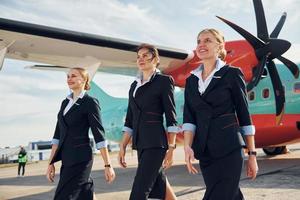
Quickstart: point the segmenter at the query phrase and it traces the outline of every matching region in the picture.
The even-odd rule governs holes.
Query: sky
[[[234,0],[188,0],[184,1],[176,0],[153,0],[149,1],[143,0],[43,0],[28,0],[24,1],[12,0],[0,0],[0,17],[10,19],[100,35],[140,42],[146,42],[156,45],[176,48],[191,51],[196,47],[196,37],[199,31],[205,28],[216,28],[223,32],[226,40],[244,39],[230,28],[215,17],[217,14],[239,25],[256,36],[256,25],[253,4],[251,0],[238,1]],[[62,72],[53,72],[25,69],[23,67],[33,65],[34,63],[6,59],[0,72],[0,147],[23,145],[27,145],[29,141],[51,140],[56,122],[56,116],[61,102],[69,92],[66,83],[66,75]],[[300,6],[300,0],[285,0],[283,4],[281,0],[262,0],[264,7],[269,33],[273,30],[283,12],[287,11],[287,19],[279,37],[291,42],[292,46],[285,56],[295,62],[300,62],[300,30],[299,26],[300,16],[299,10]],[[113,75],[102,73],[97,73],[95,78],[98,85],[111,95],[121,97],[126,97],[128,88],[133,78],[120,75]]]

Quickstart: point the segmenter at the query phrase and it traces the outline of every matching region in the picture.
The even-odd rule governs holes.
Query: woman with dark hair
[[[159,56],[158,51],[153,45],[143,44],[137,49],[137,63],[140,73],[131,85],[129,92],[129,100],[126,118],[123,132],[123,138],[120,144],[119,162],[122,167],[126,167],[125,156],[126,148],[131,138],[132,140],[132,147],[137,150],[138,158],[138,166],[132,189],[130,196],[130,200],[145,200],[149,198],[172,200],[177,199],[164,173],[164,169],[168,168],[172,165],[173,159],[173,152],[176,146],[175,141],[178,130],[176,118],[174,95],[174,83],[172,77],[160,74],[157,68],[159,64]],[[163,124],[164,119],[162,115],[165,115],[168,135]]]
[[[192,71],[190,77],[187,77],[185,89],[185,99],[183,121],[185,159],[188,171],[193,174],[199,172],[193,166],[191,162],[195,158],[200,161],[200,167],[206,186],[206,191],[203,200],[240,200],[244,199],[239,187],[239,182],[243,163],[242,148],[245,144],[242,135],[244,136],[249,155],[247,169],[247,175],[254,180],[258,170],[254,140],[255,129],[252,123],[248,108],[246,88],[241,70],[227,65],[224,61],[226,54],[224,37],[220,32],[214,29],[205,29],[198,34],[196,52],[197,56],[201,59],[202,63],[198,68]]]
[[[90,89],[88,72],[84,69],[80,68],[74,68],[69,71],[67,78],[67,83],[72,92],[62,103],[59,113],[55,131],[52,142],[52,149],[49,163],[46,175],[48,180],[52,182],[54,181],[55,171],[54,163],[61,160],[62,164],[60,172],[60,179],[55,194],[54,200],[93,200],[93,182],[90,176],[93,162],[92,148],[90,144],[89,133],[89,129],[91,129],[97,147],[100,151],[104,162],[104,170],[106,181],[110,183],[114,180],[115,174],[111,165],[107,148],[107,144],[104,138],[104,131],[101,120],[100,113],[100,109],[98,100],[88,95],[85,91]]]

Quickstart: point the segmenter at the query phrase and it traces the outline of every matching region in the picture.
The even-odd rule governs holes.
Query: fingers
[[[163,168],[166,169],[170,168],[172,166],[173,162],[173,156],[172,152],[170,152],[168,151],[165,157],[163,164]]]
[[[191,161],[193,161],[195,158],[189,156],[185,158],[187,159],[185,160],[187,169],[189,170],[187,171],[191,174],[197,174],[198,172],[198,171],[193,165]]]
[[[107,169],[105,169],[105,178],[106,182],[109,182],[110,181],[110,177],[108,171],[107,173]]]
[[[127,166],[127,164],[125,160],[125,153],[120,151],[119,153],[119,157],[118,158],[119,164],[121,167],[126,168]]]
[[[257,165],[253,164],[255,165],[252,164],[252,165],[248,163],[247,170],[247,177],[251,178],[253,180],[257,177],[258,169]]]
[[[165,159],[163,162],[163,168],[166,169],[167,169],[168,161]]]
[[[189,147],[185,147],[185,159],[186,163],[188,161],[194,161],[195,159],[193,150]]]
[[[172,160],[166,159],[165,159],[163,163],[163,168],[166,169],[170,168],[172,166],[173,162]]]
[[[50,174],[48,172],[46,175],[47,179],[49,182],[53,182],[50,177]]]
[[[112,183],[114,181],[115,177],[115,173],[113,169],[111,168],[106,168],[105,171],[105,178],[107,182],[108,183]]]
[[[258,170],[254,170],[250,169],[249,171],[249,175],[248,178],[249,176],[252,180],[256,179]]]
[[[46,176],[49,182],[54,182],[55,173],[55,169],[49,166],[49,168],[48,168]]]
[[[114,171],[110,174],[110,178],[109,183],[112,183],[114,181],[115,177],[115,172]]]
[[[127,164],[125,160],[125,156],[123,155],[121,156],[119,156],[119,165],[124,168],[128,167],[127,166]]]
[[[198,172],[198,170],[194,167],[190,161],[186,163],[187,168],[189,173],[192,174],[197,174]]]
[[[49,178],[50,182],[54,182],[54,177],[55,175],[53,171],[49,176]]]
[[[251,178],[253,181],[256,177],[257,173],[250,170],[247,170],[247,177]]]
[[[195,160],[193,152],[188,151],[187,153],[186,151],[185,159],[187,168],[189,173],[192,174],[197,174],[198,172],[198,170],[192,165],[192,161],[194,161]]]

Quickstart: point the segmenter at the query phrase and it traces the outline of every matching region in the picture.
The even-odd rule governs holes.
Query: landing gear
[[[267,147],[263,148],[264,153],[267,155],[275,155],[284,154],[289,152],[286,146],[281,146],[279,147]]]

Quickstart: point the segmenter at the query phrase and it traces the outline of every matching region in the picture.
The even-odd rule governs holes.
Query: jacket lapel
[[[61,113],[63,114],[63,112],[66,107],[68,103],[68,99],[65,99],[62,104],[60,112]]]
[[[64,122],[63,117],[65,116],[63,114],[65,109],[68,104],[68,99],[65,99],[62,104],[61,108],[58,115],[60,121]]]
[[[138,105],[134,96],[133,97],[133,93],[134,91],[137,86],[137,82],[134,82],[134,85],[133,83],[130,89],[129,96],[129,101],[133,103],[134,107],[138,110],[140,110],[139,106]]]
[[[83,97],[78,99],[77,100],[72,106],[69,111],[65,114],[65,117],[69,115],[71,113],[79,109],[81,105],[84,101],[86,98],[85,98],[87,94],[85,93]]]
[[[148,82],[139,87],[136,92],[134,98],[136,98],[140,95],[144,93],[142,92],[145,87],[149,87],[149,86],[160,72],[158,71],[156,71],[150,78]],[[137,81],[135,85],[134,83],[134,85],[133,92],[134,90],[137,86]]]
[[[227,65],[223,67],[213,75],[213,77],[211,81],[203,94],[203,96],[207,95],[220,81],[228,70],[228,66]]]
[[[198,77],[194,76],[193,75],[193,79],[191,79],[191,85],[193,85],[197,86],[197,87],[191,87],[193,91],[193,94],[197,95],[194,97],[196,98],[194,103],[198,106],[196,107],[201,107],[201,108],[205,107],[209,107],[209,103],[208,105],[205,100],[203,98],[198,89],[198,82],[199,81]]]
[[[69,99],[65,99],[62,104],[61,108],[59,112],[58,117],[59,125],[60,123],[65,130],[60,130],[60,140],[63,141],[59,143],[59,148],[61,147],[65,137],[66,133],[67,125],[65,121],[63,113],[69,101],[67,100]],[[58,151],[57,149],[56,154]]]

